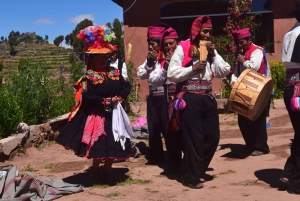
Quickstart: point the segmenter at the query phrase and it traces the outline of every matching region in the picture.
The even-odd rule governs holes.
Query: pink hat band
[[[163,33],[165,29],[166,28],[162,27],[149,26],[148,29],[148,31],[147,35],[148,39],[152,38],[156,38],[161,39]]]
[[[168,29],[164,31],[163,36],[162,38],[165,39],[179,39],[177,32],[172,28],[171,27],[169,28]]]
[[[233,38],[236,40],[238,40],[249,37],[251,36],[250,29],[248,28],[243,28],[245,29],[236,30],[232,31]]]

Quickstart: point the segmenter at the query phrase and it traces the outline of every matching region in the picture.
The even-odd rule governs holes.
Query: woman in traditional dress
[[[114,159],[122,159],[127,158],[132,155],[130,139],[126,138],[121,142],[116,140],[112,130],[112,111],[113,107],[118,101],[121,102],[128,96],[131,88],[130,83],[124,80],[118,69],[106,66],[110,54],[113,50],[113,46],[109,43],[114,35],[107,26],[99,26],[95,27],[91,26],[80,31],[77,37],[83,40],[85,44],[84,52],[88,53],[87,71],[79,80],[75,85],[76,94],[75,99],[76,104],[70,114],[67,122],[56,139],[56,142],[68,149],[72,149],[77,156],[86,157],[93,160],[90,177],[99,177],[99,164],[104,161],[104,170],[101,179],[105,183],[109,180],[109,174]]]

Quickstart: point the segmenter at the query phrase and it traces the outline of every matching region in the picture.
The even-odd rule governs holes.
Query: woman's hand
[[[117,103],[118,99],[117,96],[115,96],[111,98],[111,105],[113,106]]]

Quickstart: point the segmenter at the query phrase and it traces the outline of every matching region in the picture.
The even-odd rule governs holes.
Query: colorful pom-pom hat
[[[80,31],[80,32],[77,36],[77,38],[82,39],[85,45],[84,50],[85,53],[96,54],[100,54],[111,53],[113,50],[113,45],[110,44],[111,40],[115,38],[115,35],[108,26],[89,26],[84,29]]]

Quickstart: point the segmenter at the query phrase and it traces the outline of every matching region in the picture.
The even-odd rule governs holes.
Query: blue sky
[[[21,0],[8,0],[6,1],[1,1],[0,24],[0,37],[2,36],[7,37],[12,30],[22,32],[34,32],[44,38],[47,34],[49,37],[49,42],[53,43],[54,38],[60,35],[66,35],[72,32],[78,23],[86,18],[92,20],[95,25],[103,25],[108,22],[112,22],[116,18],[123,22],[122,8],[110,0],[88,0],[84,1],[74,0],[27,0],[29,1]]]

